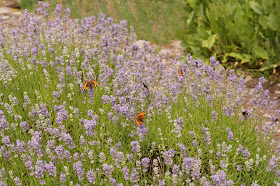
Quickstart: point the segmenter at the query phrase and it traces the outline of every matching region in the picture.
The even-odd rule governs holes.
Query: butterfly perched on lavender
[[[99,83],[93,80],[89,80],[91,81],[86,81],[84,87],[83,85],[83,90],[87,89],[91,89],[96,86],[100,84]]]

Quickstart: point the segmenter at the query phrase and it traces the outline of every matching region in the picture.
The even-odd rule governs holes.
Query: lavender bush
[[[0,97],[0,185],[111,185],[180,185],[184,184],[195,185],[264,185],[278,184],[280,175],[279,162],[280,146],[276,147],[273,138],[278,125],[279,110],[275,110],[277,103],[269,101],[269,91],[262,89],[263,77],[255,89],[254,96],[248,108],[242,108],[246,94],[244,80],[237,77],[231,69],[227,75],[225,68],[219,69],[219,62],[210,57],[211,66],[205,66],[204,62],[189,55],[184,59],[183,55],[171,60],[168,55],[156,54],[148,44],[141,48],[135,44],[136,38],[133,28],[127,29],[126,21],[116,24],[112,18],[105,19],[105,15],[100,14],[98,18],[88,17],[81,20],[71,20],[69,8],[62,16],[61,4],[56,6],[54,19],[49,19],[47,4],[39,2],[38,16],[26,11],[17,28],[0,27],[0,88],[1,92]],[[136,114],[145,110],[146,114],[143,124],[137,128],[134,121]],[[94,79],[101,84],[89,90],[82,90],[85,81]],[[271,121],[264,123],[261,116],[270,113]],[[183,77],[177,72],[181,66]]]

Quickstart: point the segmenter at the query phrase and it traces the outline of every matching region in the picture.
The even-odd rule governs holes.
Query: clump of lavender
[[[97,17],[87,17],[80,20],[70,18],[70,9],[62,10],[62,5],[57,5],[52,19],[48,12],[48,4],[40,1],[36,15],[25,10],[18,27],[12,29],[0,22],[0,152],[0,185],[34,185],[88,185],[92,184],[109,185],[171,185],[197,185],[201,184],[208,185],[274,184],[279,182],[279,147],[274,151],[269,151],[275,144],[273,137],[277,129],[280,111],[276,109],[276,102],[269,101],[269,92],[263,89],[264,78],[260,78],[251,103],[242,108],[246,94],[244,79],[238,79],[233,69],[228,72],[223,68],[219,69],[219,62],[214,57],[210,57],[210,66],[205,65],[201,59],[195,59],[189,54],[184,58],[183,54],[171,59],[168,54],[156,53],[146,41],[140,47],[132,27],[128,29],[126,20],[116,24],[111,17],[107,18],[102,13]],[[147,111],[141,127],[135,124],[136,113]],[[88,90],[82,90],[87,79],[96,81],[100,84]],[[264,115],[268,109],[271,121],[263,125],[260,113]]]

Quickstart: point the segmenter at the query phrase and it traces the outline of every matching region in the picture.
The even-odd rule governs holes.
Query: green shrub
[[[222,61],[224,65],[232,66],[236,62],[241,65],[260,71],[269,71],[279,63],[280,57],[279,48],[280,50],[280,14],[278,10],[280,9],[280,1],[270,0],[242,1],[244,0],[217,0],[213,1],[203,0],[184,0],[186,4],[185,10],[187,14],[185,20],[186,28],[183,35],[183,47],[196,56],[200,55],[205,57],[211,55],[216,56],[218,60]]]

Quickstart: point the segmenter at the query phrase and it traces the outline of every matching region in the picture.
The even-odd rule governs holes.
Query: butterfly
[[[180,76],[183,76],[182,70],[180,66],[178,71]]]
[[[93,80],[89,80],[91,81],[86,81],[85,86],[84,84],[83,90],[86,89],[91,89],[99,84],[99,83]]]
[[[140,126],[142,124],[145,117],[145,111],[138,113],[135,118],[136,124],[137,122],[137,126]]]

